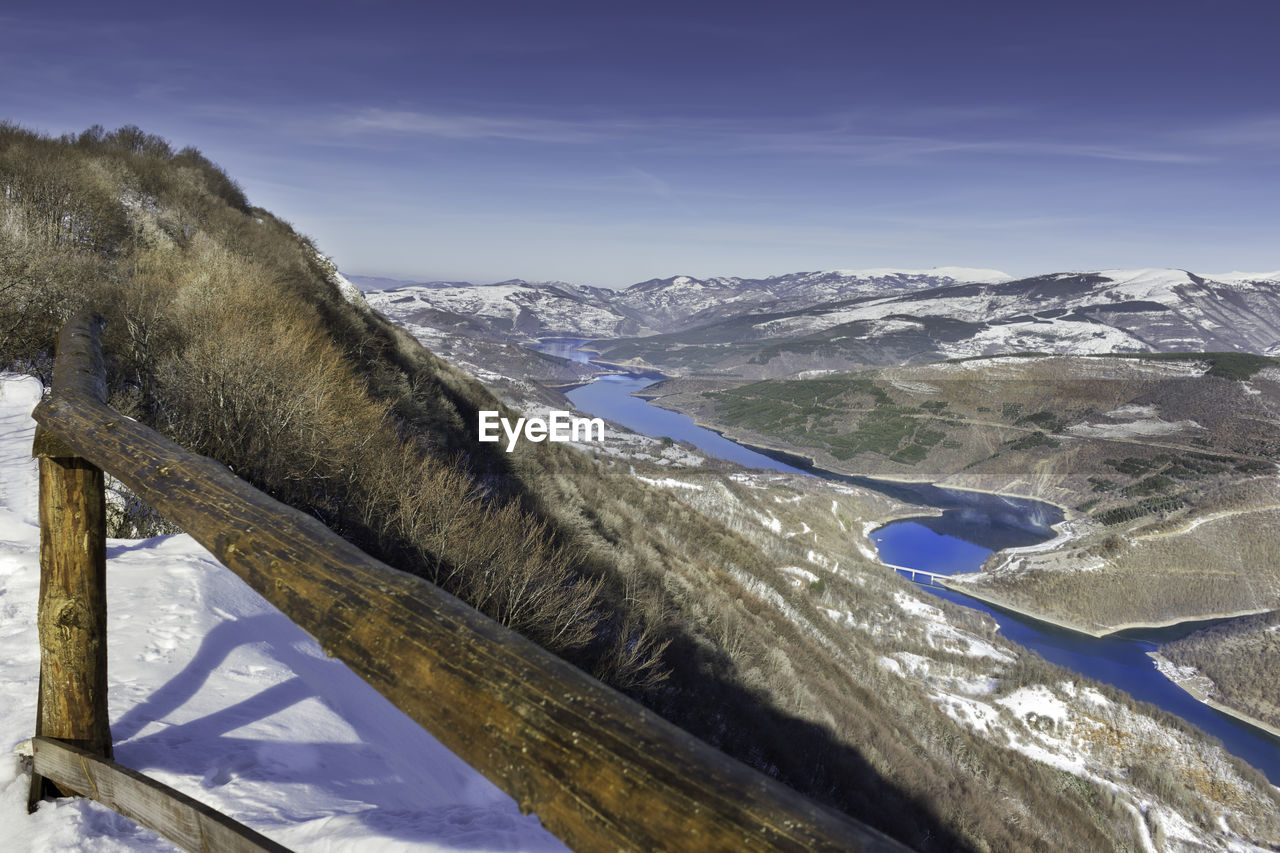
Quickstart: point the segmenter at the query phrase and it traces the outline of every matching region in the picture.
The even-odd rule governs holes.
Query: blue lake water
[[[710,455],[751,467],[793,473],[805,473],[800,469],[769,457],[727,439],[712,430],[699,426],[686,415],[655,406],[632,394],[654,383],[655,379],[628,375],[605,375],[588,384],[571,390],[566,396],[582,411],[603,417],[637,432],[655,437],[662,436],[688,442]]]
[[[1042,502],[942,489],[924,484],[905,484],[816,472],[797,459],[795,466],[729,440],[712,430],[696,425],[690,417],[658,407],[630,395],[654,383],[657,378],[631,375],[605,375],[566,394],[581,411],[605,418],[642,434],[686,441],[708,454],[750,467],[820,476],[874,488],[900,498],[943,508],[942,516],[900,520],[878,530],[872,536],[884,562],[945,574],[975,571],[994,550],[1042,541],[1054,535],[1048,526],[1061,520],[1061,511]],[[1188,624],[1162,629],[1131,631],[1098,639],[996,608],[957,592],[938,587],[922,587],[934,595],[991,614],[1006,637],[1077,673],[1116,686],[1181,718],[1220,739],[1228,750],[1261,770],[1273,784],[1280,784],[1280,739],[1198,702],[1159,673],[1146,653],[1158,649],[1159,644],[1189,634],[1206,623]],[[589,357],[576,349],[580,339],[558,339],[539,348],[585,362]]]
[[[993,549],[939,532],[917,521],[911,521],[888,525],[877,531],[873,537],[882,560],[890,565],[903,566],[947,575],[968,572],[979,566],[993,553]]]
[[[982,611],[995,618],[1004,637],[1033,650],[1047,660],[1094,679],[1121,688],[1138,700],[1149,702],[1220,739],[1229,751],[1261,770],[1273,784],[1280,784],[1280,739],[1199,702],[1159,673],[1146,653],[1158,650],[1160,643],[1180,638],[1214,621],[1183,624],[1159,629],[1137,629],[1097,639],[989,605],[943,587],[922,587],[936,596]],[[907,519],[888,524],[871,535],[884,562],[946,574],[975,571],[993,551],[963,540],[936,533],[920,520]]]

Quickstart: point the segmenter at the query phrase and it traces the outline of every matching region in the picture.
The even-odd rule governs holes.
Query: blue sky
[[[1001,268],[1011,273],[1164,265],[1206,272],[1280,269],[1280,63],[1275,58],[1280,2],[1058,2],[659,3],[399,3],[353,0],[341,3],[61,3],[0,5],[0,116],[51,134],[130,123],[206,153],[240,181],[252,201],[295,223],[349,272],[415,279],[557,279],[611,286],[675,274],[756,276],[811,269],[959,265]]]

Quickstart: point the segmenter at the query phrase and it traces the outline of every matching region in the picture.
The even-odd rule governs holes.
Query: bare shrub
[[[127,539],[142,539],[182,532],[180,527],[167,519],[108,473],[105,478],[106,484],[106,529],[108,538]]]

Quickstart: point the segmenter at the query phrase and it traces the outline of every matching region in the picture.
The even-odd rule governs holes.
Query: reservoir
[[[988,613],[996,620],[1004,637],[1039,653],[1045,659],[1088,677],[1123,689],[1136,699],[1152,703],[1220,739],[1227,750],[1261,770],[1272,784],[1280,784],[1280,740],[1261,730],[1198,701],[1158,672],[1147,653],[1158,650],[1160,644],[1178,639],[1216,621],[1187,623],[1160,629],[1134,629],[1096,638],[1001,609],[945,588],[926,585],[925,590],[950,601]],[[883,561],[946,574],[975,571],[994,550],[932,530],[927,519],[904,519],[890,524],[871,534]]]
[[[756,468],[826,477],[886,492],[897,498],[943,508],[942,516],[899,520],[872,533],[883,562],[945,574],[973,572],[996,550],[1044,541],[1054,535],[1048,526],[1061,519],[1061,511],[1042,502],[829,474],[789,464],[726,439],[714,431],[696,425],[688,416],[654,406],[630,395],[654,383],[657,378],[631,375],[605,375],[566,394],[582,412],[605,418],[640,433],[686,441],[713,456]],[[987,613],[995,619],[1005,637],[1072,671],[1127,691],[1134,698],[1154,704],[1220,739],[1229,751],[1261,770],[1272,783],[1280,786],[1280,739],[1195,700],[1157,671],[1146,653],[1204,626],[1196,622],[1167,628],[1131,630],[1099,639],[1005,611],[945,588],[924,586],[929,593]],[[586,362],[590,355],[576,350],[579,339],[546,340],[539,349]]]

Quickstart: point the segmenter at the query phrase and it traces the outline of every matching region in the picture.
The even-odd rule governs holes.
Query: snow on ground
[[[1217,690],[1213,680],[1192,666],[1184,666],[1178,665],[1157,652],[1148,652],[1147,656],[1152,659],[1157,670],[1164,676],[1200,701],[1205,701],[1210,698],[1216,698]]]
[[[1071,711],[1066,704],[1043,685],[1021,688],[998,700],[997,704],[1007,707],[1018,719],[1052,720],[1055,725],[1064,725],[1071,715]]]
[[[838,570],[839,566],[838,562],[827,556],[810,549],[806,553],[806,560],[810,563],[827,569]],[[809,532],[808,530],[803,532]]]
[[[1158,671],[1170,680],[1176,683],[1195,677],[1199,674],[1195,667],[1177,665],[1162,656],[1149,653],[1153,660]]]
[[[788,581],[795,587],[803,587],[818,581],[819,577],[814,573],[797,566],[784,566],[777,569],[782,573],[788,577]]]
[[[1234,271],[1229,273],[1209,274],[1204,277],[1211,280],[1231,284],[1246,284],[1259,281],[1269,281],[1280,282],[1280,270],[1267,273],[1253,273]]]
[[[1175,289],[1194,283],[1189,274],[1184,270],[1156,268],[1126,270],[1118,269],[1098,271],[1098,274],[1112,280],[1113,286],[1106,288],[1109,295],[1113,294],[1116,301],[1128,300],[1165,302],[1175,298]]]
[[[332,280],[345,300],[349,303],[358,306],[366,306],[367,302],[359,288],[342,274],[332,260],[328,258],[318,251],[316,254],[319,261],[329,273]]]
[[[910,381],[895,379],[891,379],[889,384],[898,389],[910,393],[928,395],[934,395],[940,393],[939,388],[935,385],[926,382]]]
[[[959,341],[942,343],[938,348],[948,359],[1018,351],[1048,351],[1073,354],[1142,351],[1148,348],[1144,342],[1123,330],[1105,325],[1053,319],[988,326]]]
[[[853,544],[860,554],[872,561],[879,562],[879,556],[875,547],[871,534],[882,525],[876,521],[863,522],[861,536],[853,536]],[[835,512],[835,504],[833,500],[833,515]]]
[[[762,525],[767,529],[776,534],[782,534],[782,525],[780,520],[771,514],[766,514],[755,512],[753,513]]]
[[[1182,420],[1172,423],[1156,417],[1115,424],[1095,424],[1085,423],[1072,425],[1067,428],[1067,432],[1089,438],[1135,438],[1167,435],[1191,429],[1204,429],[1195,420]]]
[[[409,286],[365,294],[369,304],[381,311],[397,317],[425,308],[441,309],[465,316],[486,318],[518,331],[524,321],[538,317],[547,330],[581,337],[615,337],[625,319],[607,307],[593,304],[568,292],[573,286],[560,283],[535,283],[516,281],[485,285],[471,285],[447,287]]]
[[[531,816],[521,816],[515,803],[401,713],[185,535],[137,541],[111,540],[108,550],[109,711],[117,761],[187,793],[293,849],[335,851],[564,850]],[[43,803],[34,815],[25,814],[29,775],[22,770],[13,748],[33,734],[39,665],[36,614],[39,573],[35,462],[29,457],[34,425],[29,416],[41,393],[37,380],[5,376],[0,379],[0,825],[4,851],[171,850],[170,844],[98,804],[78,799]]]
[[[701,466],[706,462],[704,457],[690,451],[687,446],[672,442],[667,442],[615,427],[606,422],[604,442],[571,442],[567,445],[602,456],[621,460],[642,461],[663,466],[687,468]]]
[[[647,484],[659,487],[702,491],[704,487],[699,484],[687,482],[668,477],[661,479],[648,478],[640,475],[635,472],[634,467],[631,467],[631,475],[636,479]]]
[[[1003,663],[1011,663],[1015,660],[1010,654],[976,635],[954,626],[940,609],[919,599],[901,592],[894,592],[894,601],[925,633],[925,637],[930,647],[976,658],[988,658]]]
[[[990,735],[1000,730],[1001,725],[999,712],[989,704],[977,699],[948,693],[934,692],[933,696],[943,711],[953,719],[983,734]]]
[[[877,268],[857,270],[833,270],[826,273],[852,278],[873,278],[897,276],[925,276],[941,278],[950,278],[957,283],[995,283],[1013,280],[1012,276],[999,270],[950,266],[944,266],[923,270],[913,270],[889,268]]]

